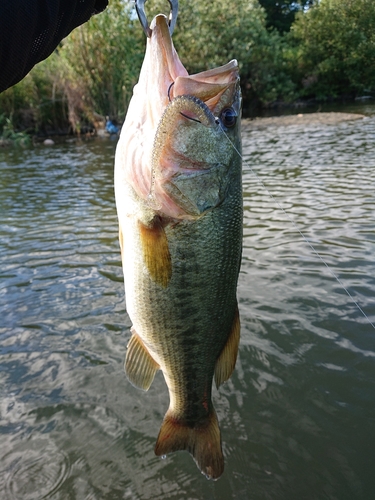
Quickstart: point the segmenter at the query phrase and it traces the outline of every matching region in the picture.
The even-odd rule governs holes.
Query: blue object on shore
[[[108,133],[112,135],[112,134],[116,134],[119,132],[119,128],[116,125],[115,126],[111,120],[107,119],[106,123],[105,128]]]

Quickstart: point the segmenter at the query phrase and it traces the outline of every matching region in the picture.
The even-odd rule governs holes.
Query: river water
[[[51,147],[38,146],[25,150],[0,150],[0,495],[3,500],[60,499],[96,499],[271,500],[372,499],[375,493],[375,330],[333,275],[339,279],[374,324],[375,315],[375,115],[361,120],[328,125],[244,127],[244,250],[238,290],[242,326],[239,357],[233,377],[213,395],[221,427],[226,467],[224,475],[217,483],[204,479],[187,453],[175,453],[163,459],[154,456],[153,448],[169,399],[163,376],[159,372],[148,394],[131,387],[122,369],[131,325],[125,308],[113,189],[113,163],[116,143],[109,140],[73,141]],[[308,245],[313,245],[329,269]]]

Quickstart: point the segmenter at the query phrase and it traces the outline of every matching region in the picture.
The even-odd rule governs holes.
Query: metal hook
[[[139,19],[142,27],[147,37],[151,37],[152,30],[150,29],[145,12],[145,6],[146,0],[135,0],[135,6],[137,13]],[[176,23],[178,12],[178,0],[167,0],[171,7],[171,12],[170,10],[168,25],[169,23],[169,31],[171,36],[172,36]]]

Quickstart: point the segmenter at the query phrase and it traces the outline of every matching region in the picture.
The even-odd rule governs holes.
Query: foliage
[[[38,131],[42,127],[57,130],[69,124],[73,131],[79,133],[89,124],[93,124],[107,115],[123,118],[131,96],[133,87],[137,80],[144,54],[145,38],[138,21],[131,13],[132,7],[121,0],[111,0],[109,7],[101,14],[92,17],[90,21],[73,31],[47,60],[37,65],[23,81],[0,95],[0,110],[8,115],[13,113],[15,126],[23,122],[31,129]]]
[[[12,145],[25,147],[31,145],[31,140],[29,135],[25,133],[21,132],[16,132],[14,129],[13,123],[11,118],[7,117],[2,113],[0,116],[0,146],[5,146]]]
[[[190,74],[224,64],[235,57],[239,62],[245,109],[254,103],[266,106],[278,101],[292,101],[298,98],[324,98],[350,94],[354,96],[366,92],[375,92],[375,1],[368,0],[247,0],[204,2],[200,0],[181,0],[178,20],[174,35],[174,42],[181,59]],[[21,128],[36,131],[62,130],[69,123],[72,130],[79,133],[87,125],[95,125],[107,115],[120,121],[124,118],[134,85],[137,81],[145,50],[146,38],[139,24],[133,3],[125,0],[111,0],[106,10],[72,32],[49,59],[37,65],[23,81],[0,95],[0,113],[11,118],[13,131]],[[146,11],[149,21],[157,12],[164,11],[168,15],[169,3],[165,0],[147,0]]]
[[[125,4],[120,0],[111,0],[108,8],[101,14],[93,17],[89,22],[75,30],[71,34],[64,42],[59,52],[60,79],[68,102],[70,121],[75,129],[79,124],[80,119],[83,114],[91,121],[96,121],[93,115],[94,111],[100,115],[124,116],[132,93],[132,89],[137,80],[144,53],[145,38],[137,20],[132,19],[130,4]]]
[[[266,25],[268,29],[276,29],[282,34],[290,31],[290,29],[295,19],[297,13],[308,9],[320,0],[259,0],[259,4],[263,7],[266,13]]]
[[[14,127],[36,132],[42,129],[57,130],[63,126],[65,106],[63,94],[59,91],[56,60],[53,56],[36,66],[21,82],[0,94],[0,112],[7,116],[12,116],[12,123]]]
[[[192,0],[180,3],[179,15],[174,37],[174,42],[184,64],[191,74],[223,64],[234,58],[239,60],[243,88],[245,97],[265,104],[279,98],[290,99],[293,94],[293,84],[286,72],[283,57],[284,46],[278,33],[269,33],[265,26],[265,13],[256,0],[238,0],[235,4],[222,0],[217,0],[213,3]],[[69,120],[73,129],[79,132],[84,121],[95,123],[95,113],[121,119],[124,117],[134,86],[137,81],[144,54],[146,40],[132,5],[121,0],[112,0],[107,10],[76,30],[66,39],[56,55],[58,62],[59,87],[66,97]],[[146,6],[147,15],[150,20],[156,13],[165,11],[169,6],[167,2],[159,0],[149,0]]]
[[[371,0],[323,0],[303,14],[299,14],[292,28],[292,40],[297,48],[296,61],[296,77],[300,82],[302,95],[323,98],[348,94],[356,95],[365,92],[375,92],[375,2]]]

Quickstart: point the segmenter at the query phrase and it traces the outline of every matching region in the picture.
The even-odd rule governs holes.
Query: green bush
[[[137,80],[144,54],[145,38],[137,20],[131,14],[132,10],[130,4],[126,4],[120,0],[111,0],[108,8],[101,14],[93,17],[89,22],[75,30],[71,34],[64,42],[58,54],[61,84],[68,101],[70,121],[80,120],[82,115],[95,122],[94,113],[123,118],[132,94],[132,90]]]
[[[0,94],[0,112],[6,116],[12,116],[12,123],[15,129],[20,129],[29,132],[37,132],[42,129],[56,130],[63,127],[67,119],[65,99],[63,94],[60,89],[57,77],[57,62],[55,56],[51,57],[37,65],[21,82]]]
[[[375,92],[375,2],[371,0],[322,0],[306,10],[300,9],[289,33],[282,34],[276,29],[267,27],[266,13],[257,0],[248,0],[204,2],[200,0],[180,1],[179,15],[174,35],[174,43],[183,63],[191,74],[224,64],[235,57],[239,63],[245,110],[255,103],[265,107],[277,101],[292,101],[299,97],[327,98],[346,94],[357,95],[367,92]],[[23,81],[0,95],[0,113],[12,118],[13,129],[44,130],[55,130],[66,127],[68,122],[75,133],[82,131],[84,126],[102,121],[105,115],[123,121],[144,56],[146,39],[138,20],[132,3],[121,0],[111,0],[107,9],[71,33],[49,59],[37,65]],[[147,0],[146,11],[149,20],[160,11],[168,14],[169,4],[164,0]],[[302,1],[298,5],[308,5],[314,2]]]
[[[29,135],[25,133],[21,132],[16,132],[11,118],[5,116],[5,114],[0,114],[0,146],[8,146],[12,145],[19,146],[29,146],[31,143],[31,139]]]
[[[295,75],[302,95],[323,98],[339,96],[344,94],[359,95],[365,92],[375,92],[375,2],[371,0],[323,0],[306,12],[298,14],[291,31],[292,36],[291,41],[296,45]]]

